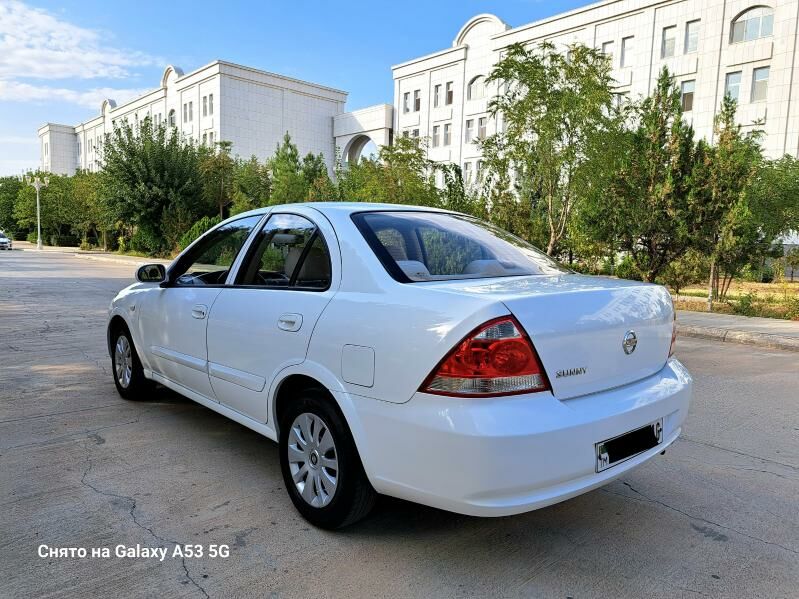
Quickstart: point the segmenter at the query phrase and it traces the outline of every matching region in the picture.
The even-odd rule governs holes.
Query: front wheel
[[[307,392],[291,404],[283,416],[279,442],[282,474],[292,502],[304,518],[316,526],[328,529],[339,528],[355,522],[366,516],[374,505],[376,494],[366,476],[354,442],[344,419],[331,403],[333,400],[314,392]]]
[[[142,366],[128,330],[121,328],[116,331],[112,340],[112,368],[115,385],[119,393],[124,399],[133,400],[142,399],[149,381],[145,378]]]

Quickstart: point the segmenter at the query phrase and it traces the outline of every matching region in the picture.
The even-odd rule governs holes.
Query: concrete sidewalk
[[[72,255],[78,258],[138,266],[155,263],[170,264],[171,260],[147,257],[129,256],[124,255],[113,252],[105,252],[98,250],[85,251],[74,247],[48,246],[44,246],[42,250],[44,252]],[[24,241],[14,241],[14,249],[34,252],[38,251],[35,244]]]
[[[703,338],[727,342],[744,343],[769,348],[799,352],[799,322],[776,319],[687,311],[679,310],[677,314],[678,335]]]

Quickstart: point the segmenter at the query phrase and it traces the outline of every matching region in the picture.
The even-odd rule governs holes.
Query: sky
[[[188,0],[132,1],[64,0],[57,2],[29,2],[0,0],[0,175],[16,174],[39,165],[37,130],[45,121],[73,125],[97,115],[103,98],[112,97],[119,104],[159,85],[163,70],[168,63],[181,67],[187,73],[218,58],[348,91],[347,111],[393,100],[392,65],[449,47],[462,25],[475,14],[493,13],[514,27],[587,4],[587,0],[438,0],[393,2],[345,0],[261,0],[257,2]]]

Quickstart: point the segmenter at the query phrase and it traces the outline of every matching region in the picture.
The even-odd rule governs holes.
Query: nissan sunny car
[[[120,292],[109,307],[108,342],[117,390],[126,399],[146,399],[151,383],[159,383],[278,442],[283,477],[291,500],[301,514],[315,525],[333,529],[356,521],[367,514],[380,493],[460,513],[481,516],[504,516],[540,508],[597,488],[664,451],[679,435],[689,407],[693,380],[674,355],[674,311],[668,291],[657,285],[573,274],[522,240],[489,224],[461,214],[421,207],[356,203],[309,203],[270,207],[234,216],[201,236],[167,267],[157,264],[140,267],[136,283]]]

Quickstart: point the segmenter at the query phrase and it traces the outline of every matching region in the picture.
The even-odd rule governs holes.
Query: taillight
[[[675,349],[677,337],[676,315],[676,311],[674,311],[673,326],[671,341],[669,352],[669,357],[673,356],[675,352]]]
[[[519,323],[512,317],[507,316],[492,320],[479,327],[458,344],[436,367],[420,388],[421,392],[452,396],[467,397],[496,396],[544,391],[550,388],[546,375],[532,343]]]

